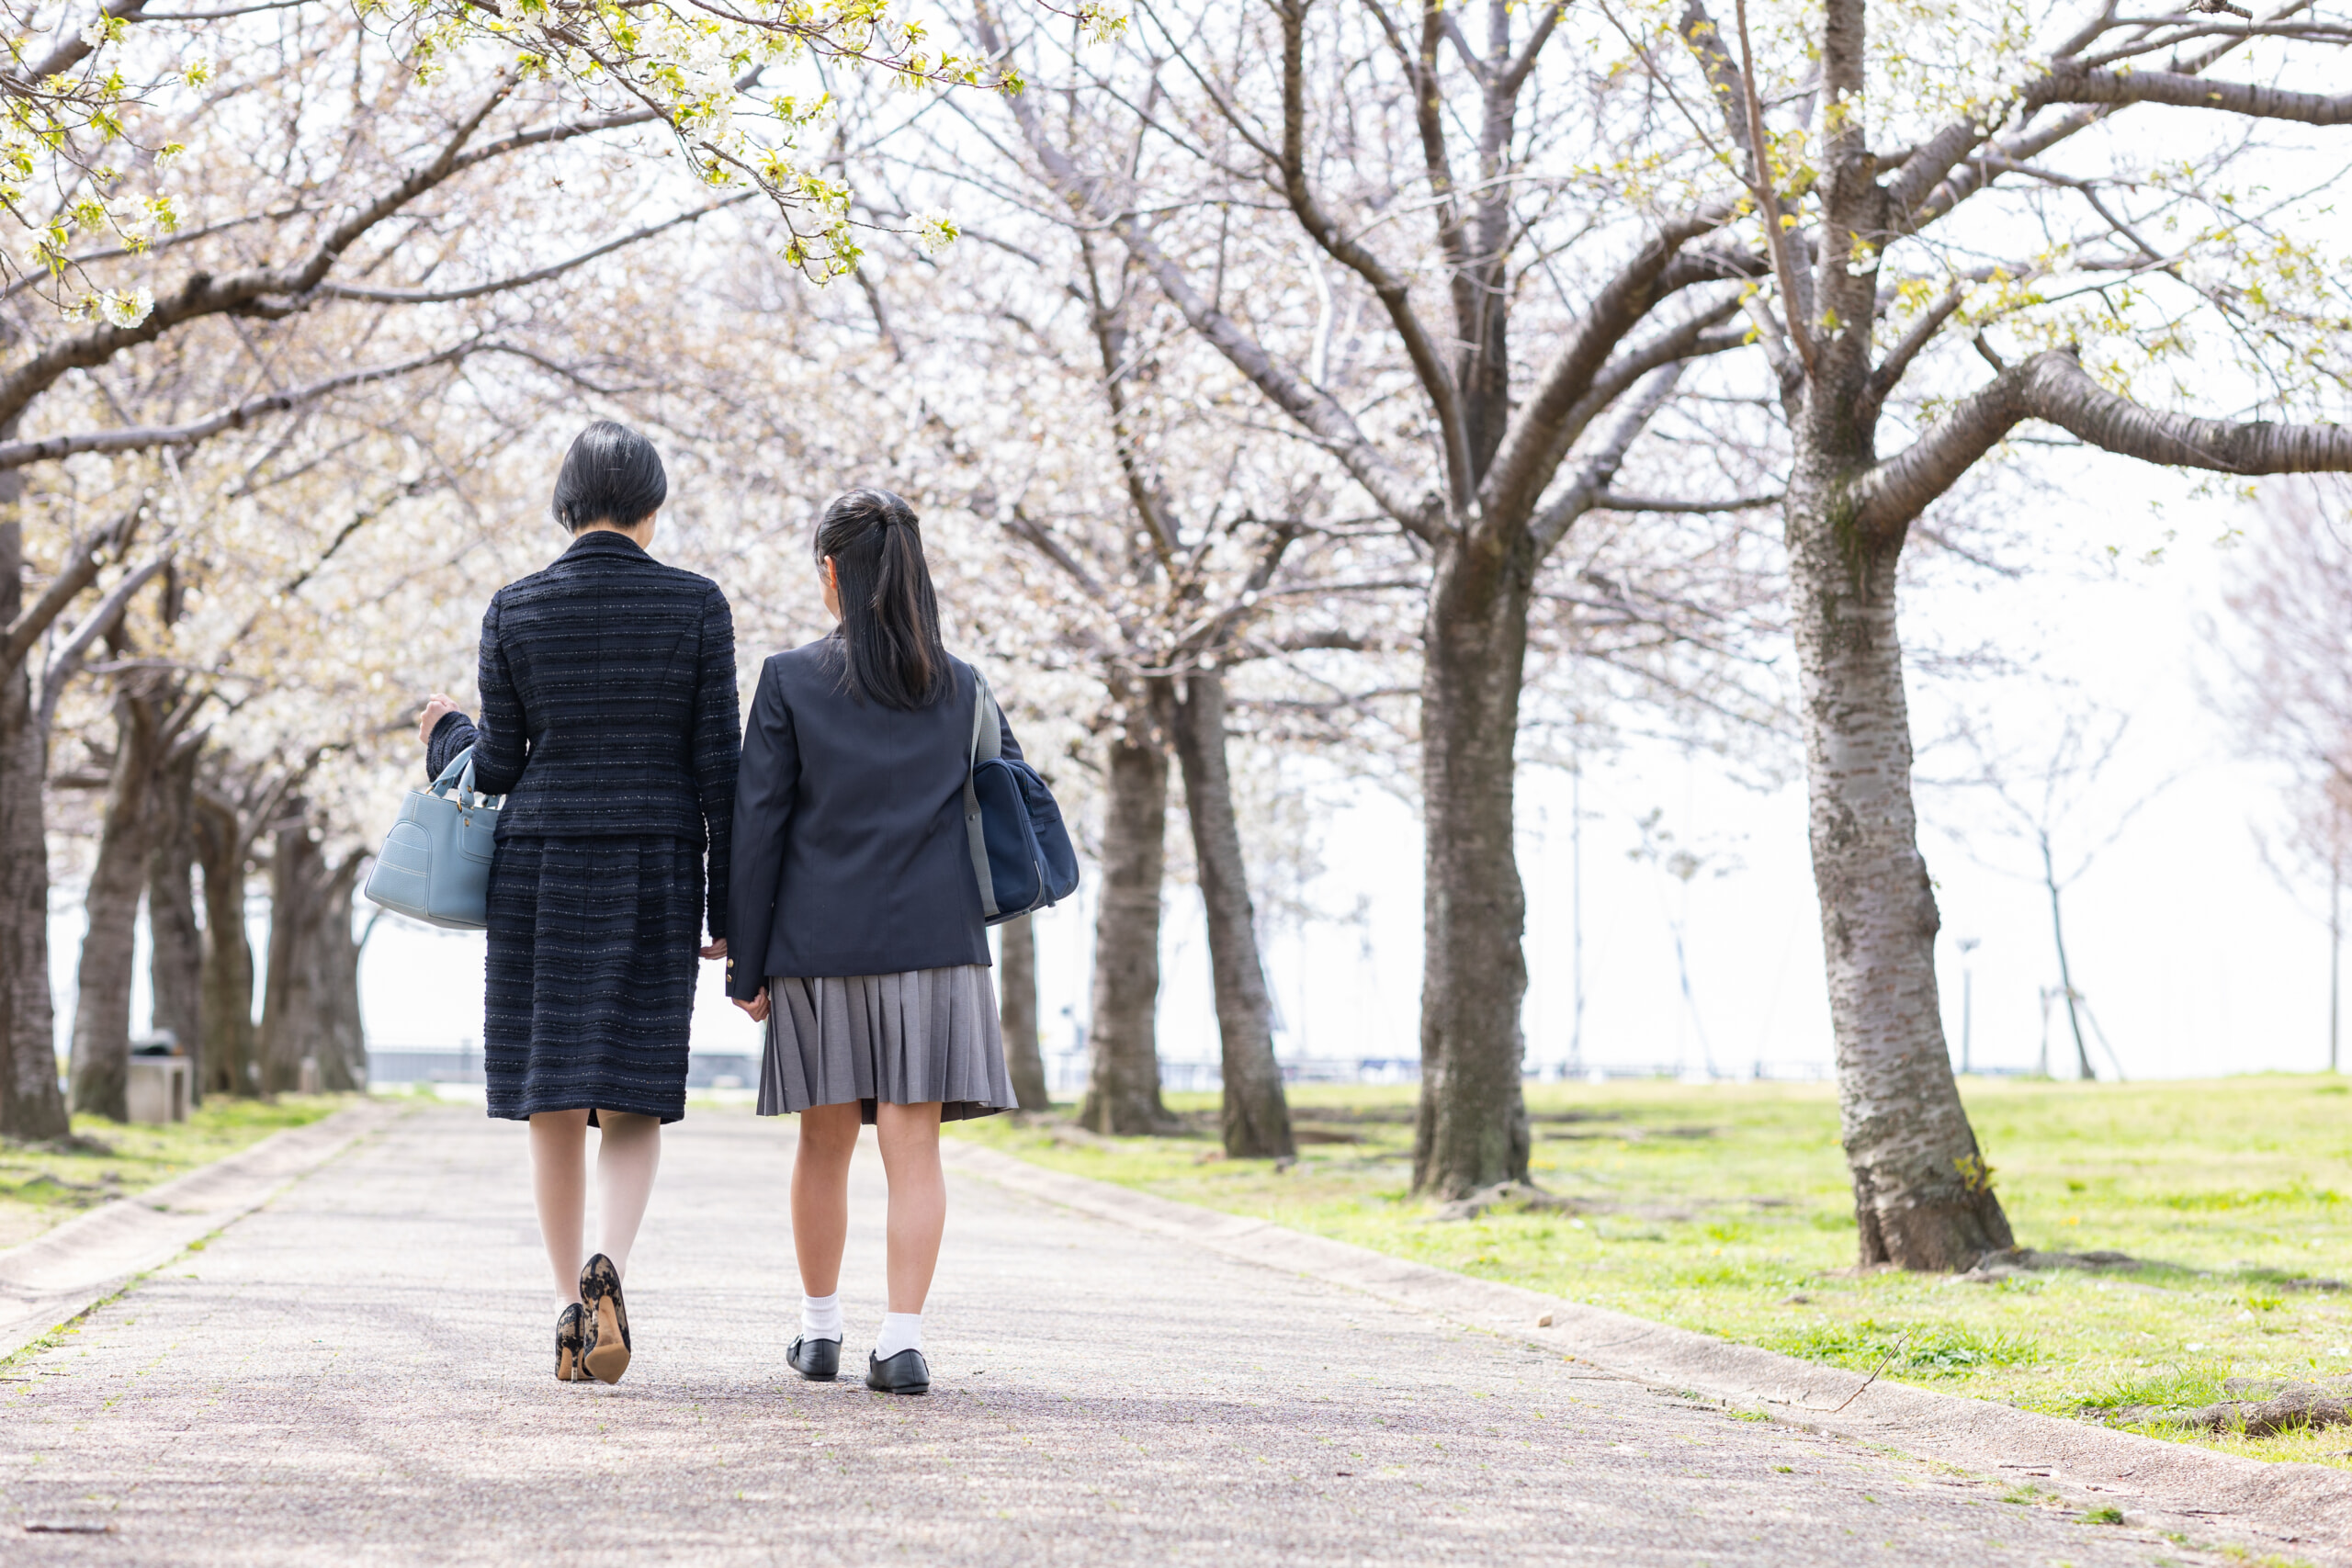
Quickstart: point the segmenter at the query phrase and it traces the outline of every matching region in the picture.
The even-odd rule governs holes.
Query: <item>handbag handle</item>
[[[473,748],[469,746],[455,755],[430,786],[430,792],[437,795],[447,795],[454,785],[458,792],[458,803],[463,809],[471,810],[478,807],[493,809],[503,803],[503,796],[478,795],[474,784]]]

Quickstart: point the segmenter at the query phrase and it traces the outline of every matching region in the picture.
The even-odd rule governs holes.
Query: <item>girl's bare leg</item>
[[[888,1309],[891,1314],[921,1314],[935,1269],[944,1225],[946,1201],[939,1154],[941,1103],[935,1101],[904,1105],[882,1104],[877,1107],[877,1134],[888,1184]]]
[[[793,1235],[805,1295],[824,1298],[836,1294],[846,1235],[848,1172],[861,1127],[860,1105],[851,1102],[810,1108],[799,1113],[798,1139],[791,1186]]]

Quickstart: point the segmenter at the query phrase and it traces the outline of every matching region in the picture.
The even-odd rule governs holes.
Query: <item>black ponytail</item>
[[[950,684],[933,588],[922,547],[917,518],[904,500],[887,491],[862,487],[835,499],[826,509],[816,530],[815,555],[833,559],[841,610],[844,686],[854,694],[904,711],[923,707]]]

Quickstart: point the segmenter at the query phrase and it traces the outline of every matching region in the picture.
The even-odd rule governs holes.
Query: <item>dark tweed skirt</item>
[[[543,1111],[589,1109],[656,1115],[665,1123],[682,1119],[704,891],[701,852],[690,842],[672,837],[517,837],[498,842],[489,882],[484,1056],[490,1116],[520,1121]]]

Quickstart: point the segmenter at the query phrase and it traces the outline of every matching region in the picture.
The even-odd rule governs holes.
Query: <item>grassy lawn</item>
[[[1042,1164],[1794,1355],[1903,1380],[2059,1415],[2138,1404],[2196,1404],[2221,1399],[2223,1377],[2352,1375],[2352,1294],[2309,1281],[2352,1279],[2352,1085],[2335,1077],[2268,1076],[2123,1086],[1966,1079],[1962,1089],[2020,1245],[2057,1252],[2121,1251],[2143,1262],[2132,1269],[2046,1271],[1991,1285],[1886,1272],[1853,1277],[1855,1239],[1831,1085],[1634,1083],[1529,1086],[1537,1183],[1577,1201],[1576,1210],[1441,1222],[1408,1190],[1412,1089],[1314,1086],[1293,1092],[1304,1157],[1294,1168],[1222,1159],[1214,1138],[1214,1096],[1171,1097],[1204,1131],[1193,1138],[1093,1140],[1003,1118],[953,1124],[950,1130]],[[2257,1456],[2352,1465],[2352,1429],[2339,1427],[2255,1439],[2226,1436],[2199,1439]]]
[[[221,1158],[281,1130],[311,1122],[349,1102],[351,1096],[285,1096],[270,1101],[210,1099],[184,1123],[162,1126],[117,1124],[96,1117],[77,1116],[73,1119],[74,1143],[31,1145],[0,1140],[0,1247],[16,1246],[88,1208],[142,1190]]]

